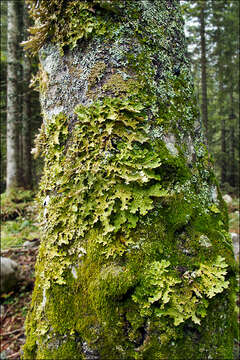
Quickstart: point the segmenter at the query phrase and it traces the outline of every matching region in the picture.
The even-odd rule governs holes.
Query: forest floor
[[[30,305],[32,292],[34,285],[34,268],[37,252],[37,248],[28,249],[22,248],[23,249],[14,248],[16,249],[11,249],[1,252],[2,256],[11,258],[19,264],[21,268],[21,281],[16,289],[7,294],[2,294],[0,299],[1,303],[1,334],[0,332],[1,340],[1,351],[0,360],[11,359],[15,360],[20,359],[20,355],[21,348],[25,341],[24,328],[24,324],[27,312]]]
[[[11,359],[15,360],[20,359],[21,353],[21,348],[25,341],[24,328],[24,324],[27,312],[29,308],[31,300],[31,296],[34,285],[34,269],[38,248],[36,245],[39,243],[40,235],[39,226],[37,220],[37,207],[34,201],[34,194],[30,191],[18,191],[7,197],[5,193],[1,195],[1,256],[9,258],[15,261],[19,266],[20,272],[19,276],[20,280],[16,288],[9,293],[0,295],[0,308],[1,306],[0,317],[1,326],[0,335],[1,339],[0,356],[1,360]],[[23,246],[26,241],[30,242],[30,247]]]
[[[1,339],[0,356],[0,360],[6,360],[10,359],[15,360],[20,359],[21,355],[21,349],[25,341],[24,326],[26,315],[30,305],[32,292],[34,285],[34,267],[38,250],[37,241],[40,237],[39,227],[37,221],[37,210],[36,205],[33,200],[33,193],[24,191],[17,194],[13,194],[10,200],[3,196],[2,201],[1,218],[2,222],[1,255],[2,256],[11,258],[19,264],[21,270],[19,283],[16,289],[9,293],[0,295],[0,299],[1,315],[0,319],[1,325],[0,335]],[[234,199],[232,203],[228,206],[229,214],[230,231],[239,234],[239,214],[238,199]],[[23,245],[26,240],[33,244],[29,247]],[[240,307],[240,296],[238,303]]]

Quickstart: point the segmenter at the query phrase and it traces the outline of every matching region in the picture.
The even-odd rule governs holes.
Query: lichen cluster
[[[224,258],[218,257],[215,263],[206,265],[201,264],[199,269],[192,272],[186,271],[182,274],[182,280],[172,271],[168,269],[170,262],[165,260],[152,262],[145,271],[140,283],[132,299],[140,305],[140,314],[143,316],[151,316],[153,309],[158,317],[169,316],[174,319],[174,325],[176,326],[188,319],[191,318],[194,323],[200,324],[200,317],[205,317],[207,313],[206,309],[208,305],[208,301],[206,301],[206,297],[211,298],[228,287],[229,282],[225,281],[226,269],[227,265],[224,261]],[[155,308],[151,305],[155,303],[158,304]],[[161,305],[159,307],[159,301]]]
[[[39,77],[44,115],[44,124],[36,140],[35,154],[41,153],[45,160],[45,168],[38,197],[44,234],[40,249],[36,270],[37,276],[31,309],[26,323],[27,339],[24,350],[26,359],[147,359],[181,359],[186,352],[189,359],[232,359],[234,324],[234,306],[235,266],[230,238],[227,231],[227,214],[212,169],[208,153],[198,129],[198,113],[193,91],[188,62],[184,55],[182,22],[176,1],[121,1],[54,1],[48,2],[41,0],[37,21],[43,22],[46,10],[52,17],[46,28],[49,39],[57,43],[61,51],[49,42],[41,50],[42,73],[46,72],[47,87],[41,86],[44,77]],[[60,19],[67,19],[67,30],[77,23],[74,32],[64,32]],[[83,27],[87,18],[93,29],[87,35]],[[53,93],[58,107],[52,109],[53,104],[48,105]],[[40,36],[37,30],[34,42]]]
[[[26,0],[30,7],[29,13],[35,21],[35,26],[28,28],[31,35],[29,39],[23,43],[26,50],[30,49],[33,54],[37,53],[46,41],[50,39],[60,46],[61,53],[63,54],[63,48],[68,46],[71,50],[76,46],[78,41],[82,39],[86,39],[90,36],[102,35],[109,31],[109,26],[113,23],[109,21],[109,17],[106,11],[114,11],[114,4],[115,0],[105,1],[100,0],[90,1],[86,0],[80,1],[72,0],[68,1],[62,0],[41,0],[40,5],[38,0]]]

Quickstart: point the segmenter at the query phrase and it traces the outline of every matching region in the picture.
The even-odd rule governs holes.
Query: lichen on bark
[[[45,168],[40,188],[39,198],[44,236],[40,247],[36,270],[36,281],[31,308],[26,321],[27,340],[24,349],[25,359],[181,359],[186,352],[189,359],[231,359],[233,355],[233,341],[236,324],[234,309],[235,267],[231,241],[227,231],[227,213],[213,173],[207,150],[202,139],[189,65],[185,55],[183,25],[177,1],[158,0],[120,1],[68,1],[66,7],[62,1],[51,0],[51,5],[46,10],[47,2],[42,0],[38,13],[33,9],[41,28],[45,10],[50,12],[50,19],[45,28],[47,41],[41,45],[40,56],[42,70],[47,77],[47,86],[40,85],[44,124],[36,140],[36,153],[42,152],[45,159]],[[75,31],[68,33],[61,27],[62,19],[76,23],[84,36]],[[35,51],[40,32],[29,43]],[[92,32],[84,29],[85,23],[92,24]],[[73,26],[67,23],[66,30]]]

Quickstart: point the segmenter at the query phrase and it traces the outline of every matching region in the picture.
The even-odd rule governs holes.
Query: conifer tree
[[[233,0],[224,1],[220,0],[195,0],[190,2],[182,1],[182,6],[184,10],[188,25],[188,40],[195,81],[196,88],[198,92],[202,119],[205,124],[207,119],[207,127],[208,147],[210,152],[214,157],[217,174],[219,177],[222,189],[228,192],[238,194],[239,173],[238,169],[239,157],[239,141],[237,141],[239,134],[239,128],[238,124],[239,114],[239,84],[238,80],[239,68],[239,58],[238,54],[239,42],[238,36],[239,32],[239,3]],[[207,81],[203,81],[204,77],[203,75],[204,63],[206,64]],[[205,32],[201,31],[202,27],[204,22]],[[208,94],[207,101],[203,101],[206,96],[204,94]],[[201,40],[205,39],[205,46],[200,45],[204,43]],[[205,47],[205,51],[201,50]]]

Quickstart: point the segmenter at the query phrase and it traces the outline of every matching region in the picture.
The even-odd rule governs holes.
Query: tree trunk
[[[187,353],[188,359],[232,359],[234,331],[236,324],[234,309],[235,266],[231,242],[227,232],[227,216],[199,129],[198,114],[185,47],[183,27],[178,1],[163,0],[67,2],[42,0],[37,6],[32,0],[32,12],[38,19],[38,30],[25,45],[35,51],[41,46],[40,57],[41,65],[39,75],[44,125],[36,141],[35,153],[41,151],[46,160],[39,197],[44,231],[36,267],[36,280],[31,308],[26,321],[27,340],[24,349],[24,359],[109,359],[183,359]]]
[[[18,182],[21,187],[24,187],[23,180],[23,136],[22,132],[23,122],[23,95],[24,91],[23,74],[23,59],[24,53],[23,49],[20,45],[23,40],[23,33],[24,29],[23,20],[23,1],[17,1],[17,21],[18,19],[17,26],[18,31],[17,44],[17,57],[18,61],[17,72],[18,99],[18,116],[17,139],[18,145],[17,143],[18,152],[17,150],[18,178]]]
[[[230,118],[231,122],[232,122],[230,126],[230,140],[229,138],[230,144],[230,149],[229,153],[230,157],[230,170],[229,183],[234,189],[236,185],[235,178],[235,133],[234,118]]]
[[[31,101],[29,83],[30,85],[31,71],[31,66],[29,57],[25,55],[23,61],[23,91],[22,114],[22,162],[23,182],[24,188],[31,188],[32,186],[31,159]],[[25,38],[27,34],[27,28],[30,26],[29,21],[27,9],[27,5],[25,2],[23,13],[24,24]]]
[[[232,81],[230,88],[230,114],[229,118],[230,128],[230,134],[229,143],[230,141],[229,150],[230,169],[229,183],[234,189],[236,185],[235,178],[235,128],[236,130],[235,121],[234,107],[233,88],[233,83]]]
[[[208,137],[208,111],[207,90],[207,86],[206,65],[207,64],[206,57],[206,44],[205,23],[205,0],[202,0],[200,4],[201,7],[200,12],[200,25],[201,47],[201,78],[202,98],[202,102],[201,106],[202,112],[202,117],[206,135],[207,140],[209,140]]]
[[[224,51],[223,44],[223,36],[221,28],[221,18],[218,17],[218,11],[224,11],[224,4],[220,2],[220,3],[213,2],[214,14],[216,21],[216,53],[218,73],[218,85],[219,89],[218,100],[218,111],[221,127],[221,156],[220,160],[221,176],[221,185],[224,186],[226,185],[227,177],[227,163],[226,142],[226,134],[225,101],[226,93],[224,90],[224,64],[223,55]],[[220,8],[217,7],[220,6]]]
[[[223,98],[224,94],[223,85],[223,80],[221,74],[220,76],[220,91],[219,102],[220,100],[219,107],[219,113],[221,120],[221,151],[222,155],[221,168],[221,184],[223,185],[226,183],[227,179],[227,156],[226,137],[226,121],[224,111],[224,105]]]
[[[8,23],[7,44],[8,60],[7,69],[7,185],[6,183],[7,192],[9,192],[13,189],[18,186],[18,155],[19,151],[18,146],[18,132],[17,134],[18,126],[19,113],[18,106],[18,97],[17,74],[18,63],[17,54],[17,36],[18,32],[17,23],[17,1],[8,1]]]

